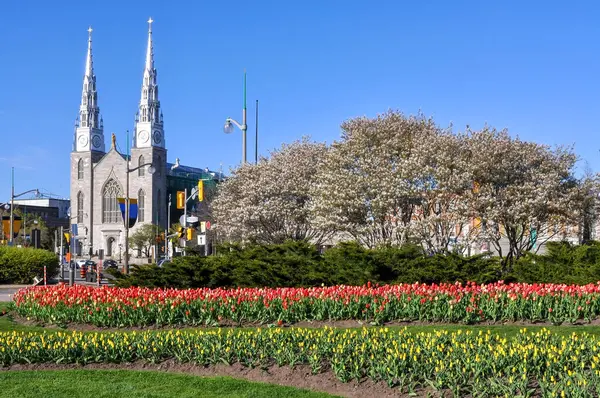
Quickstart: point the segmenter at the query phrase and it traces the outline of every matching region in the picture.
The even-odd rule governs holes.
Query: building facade
[[[68,199],[48,198],[37,198],[33,199],[14,199],[15,211],[19,210],[23,214],[30,214],[36,217],[40,217],[49,228],[55,228],[59,227],[68,228],[69,224],[68,214],[70,206],[70,202]]]
[[[135,226],[129,230],[130,235],[144,224],[151,223],[166,228],[168,205],[168,176],[177,177],[171,170],[172,164],[167,164],[167,153],[163,117],[160,106],[157,75],[155,66],[152,36],[152,19],[149,23],[147,47],[140,95],[130,155],[117,151],[115,138],[113,133],[110,148],[106,149],[103,122],[100,112],[96,82],[93,65],[91,27],[89,32],[87,53],[81,100],[71,156],[70,185],[71,209],[71,224],[77,224],[77,251],[95,256],[101,248],[106,256],[120,258],[125,252],[125,228],[118,200],[126,196],[127,184],[130,198],[138,201],[138,217]],[[148,166],[141,166],[151,163],[155,170],[153,174],[149,173]],[[138,252],[130,250],[130,256]]]

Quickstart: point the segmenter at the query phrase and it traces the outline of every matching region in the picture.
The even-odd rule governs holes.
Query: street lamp
[[[10,230],[9,245],[12,246],[13,244],[14,225],[13,227],[14,219],[14,199],[24,195],[30,193],[34,192],[37,198],[40,194],[38,189],[34,189],[26,191],[16,195],[14,193],[14,167],[12,167],[11,172],[11,192],[10,215]]]
[[[124,271],[125,275],[129,273],[129,252],[128,248],[129,234],[129,175],[132,172],[139,170],[140,168],[148,166],[147,172],[150,175],[154,174],[156,170],[152,163],[145,163],[134,168],[129,169],[129,161],[127,162],[126,177],[125,214],[125,252]]]
[[[244,70],[244,78],[243,99],[242,122],[241,124],[231,118],[227,118],[224,125],[223,130],[225,134],[231,134],[234,129],[233,125],[237,126],[242,132],[242,148],[243,146],[242,155],[242,163],[246,163],[246,145],[247,119],[246,115],[247,111],[246,102],[246,73]]]

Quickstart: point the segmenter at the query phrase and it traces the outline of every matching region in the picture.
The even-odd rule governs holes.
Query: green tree
[[[129,240],[129,245],[131,249],[139,249],[145,257],[150,257],[150,248],[157,243],[157,239],[164,230],[159,226],[152,224],[144,224],[138,228],[135,232],[130,235]]]

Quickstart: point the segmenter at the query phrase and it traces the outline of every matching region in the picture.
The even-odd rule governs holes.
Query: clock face
[[[158,131],[154,131],[153,135],[153,139],[155,144],[160,144],[162,141],[162,137],[160,131],[156,130]]]
[[[96,148],[99,148],[101,145],[101,141],[100,137],[96,135],[92,139],[93,146]]]
[[[141,143],[147,143],[150,137],[149,133],[146,131],[141,131],[139,134],[139,138]]]
[[[88,142],[88,138],[85,136],[83,135],[79,137],[78,141],[81,146],[86,146]]]

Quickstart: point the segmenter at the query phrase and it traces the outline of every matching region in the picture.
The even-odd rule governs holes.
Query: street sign
[[[198,234],[197,238],[198,244],[199,245],[205,245],[206,241],[206,235],[204,234]]]
[[[179,222],[182,227],[190,227],[194,228],[197,227],[198,223],[198,217],[194,216],[188,216],[187,219],[187,223],[185,223],[184,219],[184,215],[183,215],[179,218]]]
[[[72,224],[71,226],[71,230],[73,235],[78,235],[78,224]]]
[[[206,230],[210,230],[211,225],[210,221],[206,221],[206,222],[205,226]]]

